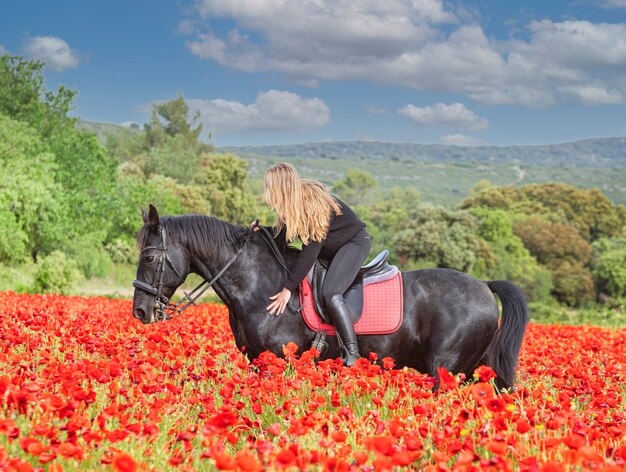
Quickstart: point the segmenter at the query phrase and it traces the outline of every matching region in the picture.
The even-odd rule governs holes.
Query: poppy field
[[[285,359],[267,353],[251,367],[235,346],[229,326],[227,308],[216,303],[192,307],[176,320],[145,326],[131,316],[131,300],[33,295],[0,292],[0,470],[110,470],[121,471],[150,470],[326,470],[349,471],[400,470],[501,470],[546,471],[577,470],[617,471],[626,469],[626,330],[586,327],[530,325],[521,354],[518,389],[496,396],[491,380],[494,372],[483,366],[466,382],[441,370],[442,388],[433,394],[433,379],[410,369],[393,370],[393,359],[362,359],[352,368],[344,368],[339,361],[314,362],[314,351],[294,357],[295,345],[284,346]]]

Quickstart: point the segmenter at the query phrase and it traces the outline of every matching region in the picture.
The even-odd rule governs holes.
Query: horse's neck
[[[267,243],[258,238],[252,238],[246,241],[242,239],[241,243],[242,249],[238,254],[236,250],[228,250],[221,258],[220,262],[198,257],[191,265],[193,271],[209,282],[230,260],[234,258],[233,262],[213,286],[216,293],[231,310],[241,311],[243,307],[249,308],[250,306],[260,304],[264,307],[269,301],[269,297],[280,291],[286,278],[286,272],[279,261],[269,248]]]
[[[189,255],[191,271],[199,275],[208,280],[214,277],[229,261],[235,257],[239,248],[243,245],[245,240],[242,238],[227,242],[221,241],[217,238],[212,238],[208,237],[205,241],[200,242],[196,240],[190,239],[183,242]]]

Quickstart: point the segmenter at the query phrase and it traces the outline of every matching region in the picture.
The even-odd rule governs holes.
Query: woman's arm
[[[293,292],[305,277],[313,266],[322,248],[322,242],[311,241],[308,245],[303,245],[302,249],[287,281],[284,287]]]

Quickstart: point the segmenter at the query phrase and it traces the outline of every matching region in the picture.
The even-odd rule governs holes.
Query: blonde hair
[[[293,241],[299,237],[305,245],[313,241],[323,241],[326,237],[331,217],[331,212],[337,215],[341,215],[341,208],[335,199],[324,185],[318,181],[300,178],[295,167],[287,163],[280,163],[271,167],[265,172],[265,201],[277,211],[276,231],[278,232],[285,226],[287,241]]]

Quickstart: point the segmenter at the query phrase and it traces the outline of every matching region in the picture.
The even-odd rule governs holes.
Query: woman
[[[276,238],[281,245],[292,243],[299,239],[302,243],[302,249],[283,289],[272,297],[267,309],[273,315],[282,314],[292,294],[313,266],[319,256],[331,261],[321,290],[323,302],[333,318],[334,325],[345,347],[344,364],[350,366],[360,357],[349,306],[345,302],[343,294],[353,282],[362,264],[370,253],[371,241],[364,224],[347,205],[332,195],[323,184],[312,180],[301,180],[295,167],[287,163],[279,163],[265,171],[265,200],[277,212]]]

